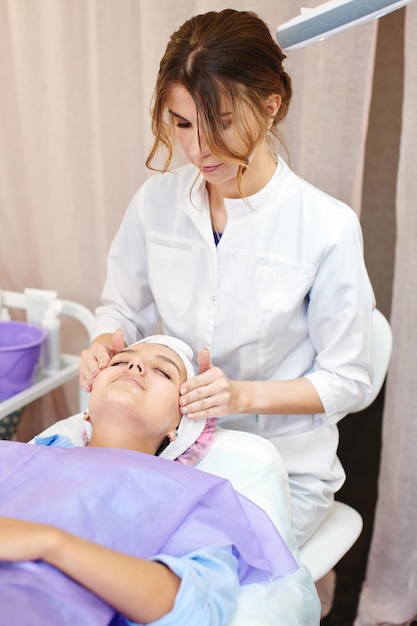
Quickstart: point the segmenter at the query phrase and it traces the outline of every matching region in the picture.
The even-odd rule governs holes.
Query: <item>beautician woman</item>
[[[298,177],[274,150],[274,138],[291,100],[291,82],[282,65],[285,57],[263,21],[251,12],[227,10],[192,17],[172,35],[160,65],[151,120],[155,141],[146,164],[151,167],[162,148],[167,158],[162,172],[150,178],[135,195],[112,244],[108,258],[108,273],[97,315],[97,339],[82,355],[80,382],[88,390],[96,374],[120,348],[152,332],[159,318],[164,333],[183,338],[197,354],[200,375],[182,385],[180,409],[192,419],[222,417],[222,426],[253,432],[271,440],[281,453],[288,471],[293,500],[293,522],[299,544],[303,544],[323,519],[344,479],[344,471],[337,457],[338,421],[361,404],[370,391],[370,330],[374,297],[364,263],[361,229],[355,211]],[[177,170],[169,170],[175,144],[179,144],[190,164]]]

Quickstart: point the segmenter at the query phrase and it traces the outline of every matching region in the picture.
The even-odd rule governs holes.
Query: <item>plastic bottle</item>
[[[3,321],[10,321],[11,319],[9,311],[6,307],[1,307],[0,312],[0,320]]]
[[[49,305],[44,315],[42,322],[42,328],[48,332],[44,342],[42,350],[42,368],[45,374],[51,375],[59,371],[60,367],[61,345],[61,322],[59,316],[62,309],[62,303],[57,300],[53,300]]]

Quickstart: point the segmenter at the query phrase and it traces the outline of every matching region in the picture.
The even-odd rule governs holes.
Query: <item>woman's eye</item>
[[[156,370],[157,371],[163,375],[165,377],[170,380],[171,380],[171,376],[167,371],[163,369],[158,367]]]
[[[111,366],[126,365],[127,362],[125,361],[115,361],[117,362],[113,362],[109,365]]]
[[[176,123],[177,128],[181,128],[182,129],[186,128],[190,128],[191,126],[190,122],[189,122],[183,121],[185,122],[177,122],[177,125]]]

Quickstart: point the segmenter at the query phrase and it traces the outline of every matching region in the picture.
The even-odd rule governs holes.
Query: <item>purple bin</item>
[[[18,393],[31,386],[40,358],[41,345],[46,336],[46,331],[42,329],[23,322],[11,321],[0,321],[0,401],[8,398]]]

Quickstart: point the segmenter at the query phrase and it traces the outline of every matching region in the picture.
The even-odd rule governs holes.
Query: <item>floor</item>
[[[340,424],[340,437],[339,456],[345,468],[347,478],[345,484],[337,495],[338,499],[352,506],[362,514],[364,524],[363,531],[357,542],[339,563],[336,568],[337,577],[335,595],[332,609],[328,616],[322,620],[322,626],[353,626],[363,580],[365,576],[367,557],[371,539],[374,514],[377,495],[377,483],[379,467],[381,442],[381,431],[384,389],[380,394],[372,406],[362,412],[345,417]]]

